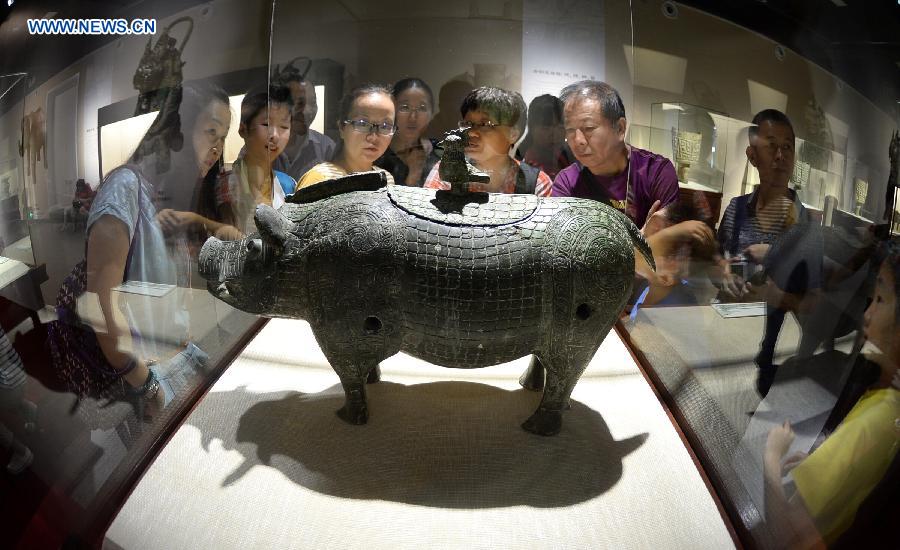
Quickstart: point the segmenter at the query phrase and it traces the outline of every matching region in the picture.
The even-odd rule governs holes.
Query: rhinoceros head
[[[266,205],[258,205],[255,217],[258,232],[236,241],[223,241],[212,236],[204,243],[199,255],[199,274],[206,279],[209,292],[235,308],[252,313],[264,315],[278,315],[274,310],[277,296],[276,270],[272,268],[281,258],[287,241],[291,236],[290,229],[292,224],[278,212]]]

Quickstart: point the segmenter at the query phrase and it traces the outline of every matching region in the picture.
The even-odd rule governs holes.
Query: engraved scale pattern
[[[392,186],[387,190],[392,202],[402,209],[422,218],[442,223],[458,225],[497,226],[521,221],[533,213],[539,203],[540,198],[534,195],[518,195],[475,193],[467,195],[455,195],[445,191],[434,192],[426,189],[402,186]],[[472,202],[479,199],[487,202]]]

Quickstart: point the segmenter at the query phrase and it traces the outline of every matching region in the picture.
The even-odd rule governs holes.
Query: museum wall
[[[4,107],[10,107],[0,117],[0,168],[0,179],[8,178],[9,192],[13,194],[17,193],[24,178],[23,167],[18,152],[18,145],[20,137],[22,116],[22,99],[16,100],[16,96],[24,96],[24,85],[20,82],[15,88],[10,91],[0,104]],[[3,80],[6,85],[12,84]]]

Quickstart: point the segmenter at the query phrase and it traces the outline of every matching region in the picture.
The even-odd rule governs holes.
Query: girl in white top
[[[290,89],[282,86],[273,86],[268,89],[256,90],[246,94],[241,105],[241,118],[239,133],[245,144],[230,173],[226,174],[224,184],[217,192],[217,206],[222,218],[229,221],[246,235],[255,231],[254,215],[257,204],[265,204],[277,209],[284,204],[286,194],[292,192],[297,183],[286,174],[273,170],[273,163],[284,150],[290,138],[292,107]]]

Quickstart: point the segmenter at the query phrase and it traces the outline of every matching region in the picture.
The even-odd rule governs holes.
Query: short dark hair
[[[600,103],[603,116],[613,125],[621,118],[627,119],[623,102],[620,95],[616,89],[604,82],[592,80],[582,80],[566,86],[560,91],[560,100],[565,104],[571,100],[587,98],[594,99]]]
[[[250,90],[244,97],[241,103],[240,120],[242,124],[248,125],[252,120],[258,114],[269,105],[282,105],[287,107],[290,112],[293,106],[290,89],[284,85],[272,85],[267,89],[264,87],[258,87]]]
[[[766,109],[757,113],[752,119],[748,137],[751,144],[753,144],[753,140],[758,134],[759,128],[763,122],[769,122],[772,124],[782,124],[787,126],[791,131],[792,137],[796,138],[796,136],[791,121],[783,112],[775,109]]]
[[[524,132],[527,119],[527,108],[523,98],[519,93],[495,87],[482,86],[473,90],[463,99],[460,109],[461,116],[465,117],[467,113],[478,110],[487,114],[502,125],[507,125],[517,128],[520,135]]]
[[[529,105],[528,110],[528,127],[531,128],[535,126],[542,125],[549,126],[563,121],[562,104],[561,100],[555,96],[548,94],[544,94],[534,98]]]
[[[383,94],[392,97],[391,93],[391,89],[384,85],[372,83],[368,83],[356,87],[342,97],[339,106],[339,112],[338,127],[342,126],[344,121],[348,119],[351,110],[354,102],[361,97],[371,94]]]
[[[423,90],[426,94],[428,99],[429,107],[433,112],[434,108],[434,99],[432,91],[426,82],[418,78],[411,77],[403,79],[395,83],[391,92],[392,97],[396,100],[398,96],[407,90],[417,88]]]

